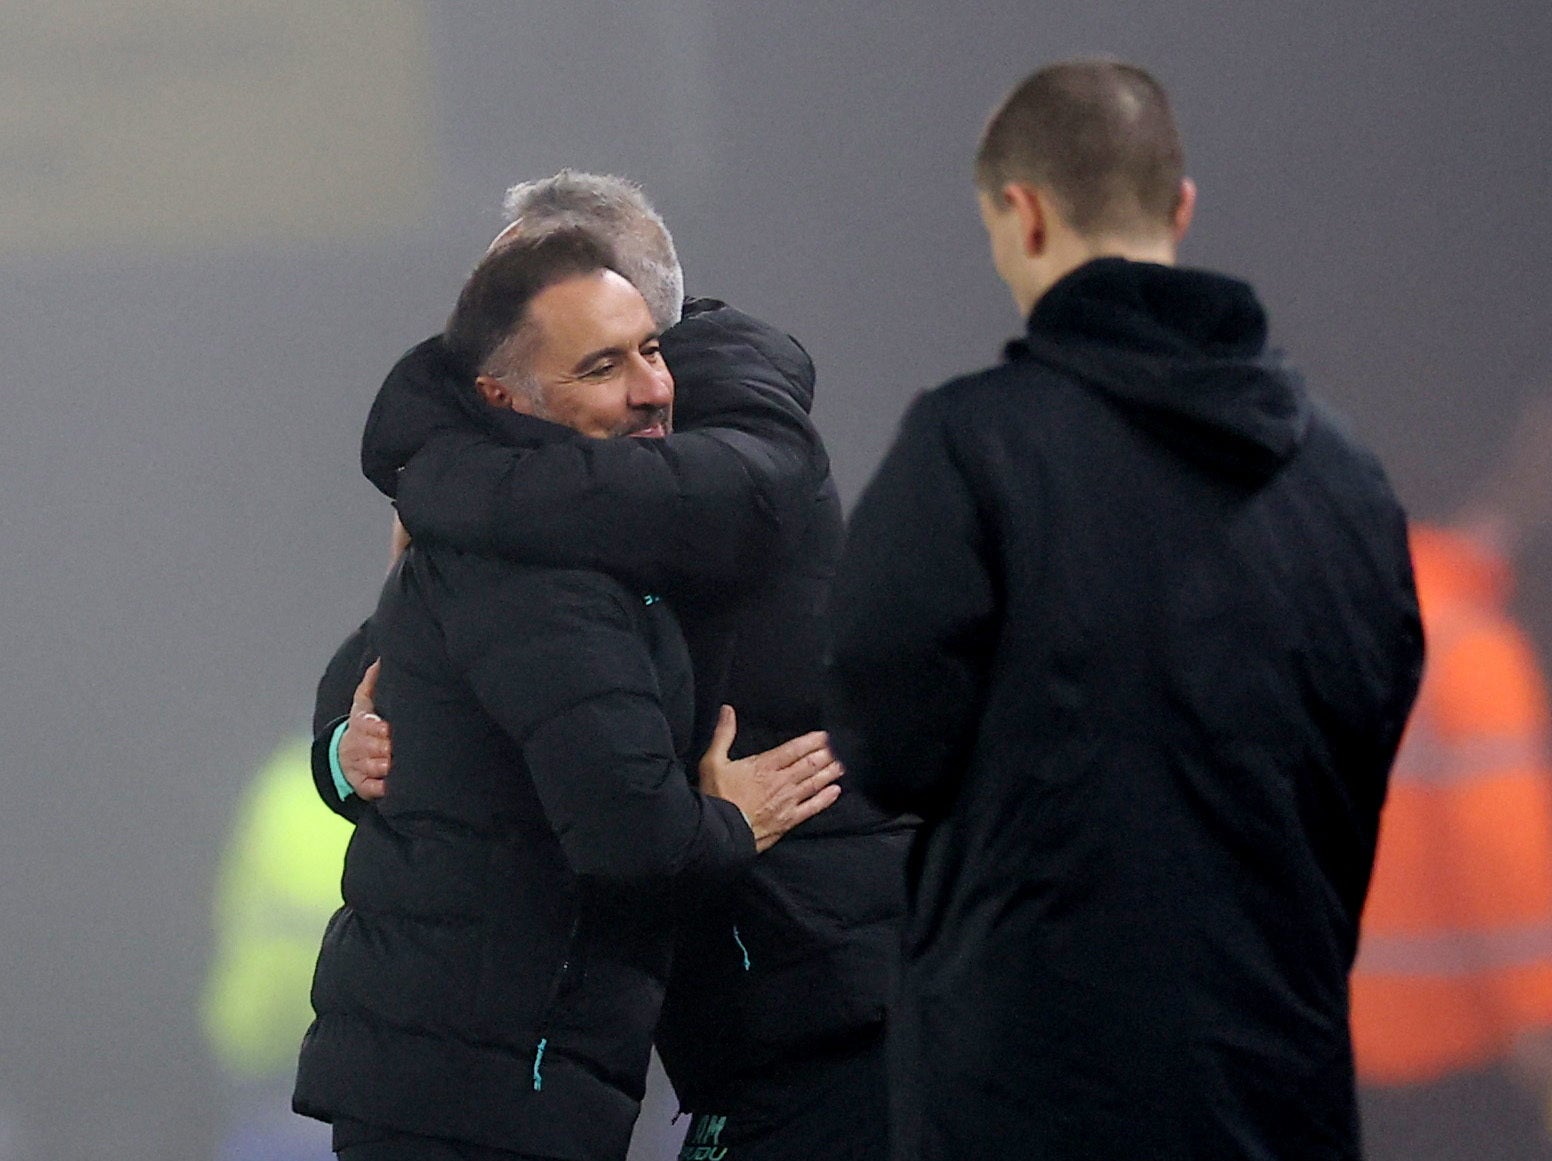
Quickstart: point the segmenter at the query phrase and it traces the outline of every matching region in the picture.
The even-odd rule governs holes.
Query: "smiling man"
[[[485,402],[566,426],[591,438],[633,437],[662,438],[670,431],[674,393],[672,378],[664,365],[656,328],[638,291],[613,270],[599,270],[588,276],[575,277],[549,287],[535,297],[518,332],[499,347],[491,367],[474,381]]]
[[[721,301],[684,295],[684,276],[669,230],[637,186],[616,176],[564,171],[508,190],[509,225],[493,244],[575,227],[605,241],[652,311],[676,385],[672,434],[665,439],[572,441],[547,445],[499,439],[439,405],[446,368],[440,339],[422,343],[399,361],[380,392],[363,446],[363,466],[416,538],[533,564],[597,568],[664,597],[681,619],[696,679],[697,747],[704,746],[723,701],[737,710],[736,756],[757,754],[819,728],[825,609],[844,528],[826,451],[809,415],[817,385],[814,365],[795,338]],[[692,1115],[683,1154],[726,1149],[728,1161],[879,1161],[886,1147],[883,1016],[894,987],[911,822],[877,810],[858,795],[843,795],[833,806],[789,834],[724,892],[710,893],[682,915],[656,1043],[681,1107]],[[374,714],[369,685],[350,695],[374,654],[370,623],[341,646],[318,689],[313,773],[325,804],[352,819],[389,787],[391,717]],[[672,1133],[666,1115],[654,1134]]]
[[[347,1161],[484,1161],[536,1157],[602,1161],[623,1157],[640,1099],[671,954],[673,913],[835,800],[837,770],[817,733],[736,763],[715,747],[692,790],[680,761],[690,744],[694,701],[687,649],[671,611],[654,595],[590,569],[521,566],[429,543],[410,544],[388,579],[373,621],[382,664],[376,699],[394,726],[394,793],[362,814],[345,863],[344,903],[325,936],[312,992],[317,1018],[302,1045],[295,1108],[334,1123],[334,1148]],[[601,244],[575,230],[502,246],[475,268],[441,339],[457,373],[443,382],[454,406],[494,439],[584,446],[613,435],[667,433],[674,393],[648,307]],[[379,438],[415,417],[402,412],[374,416]]]

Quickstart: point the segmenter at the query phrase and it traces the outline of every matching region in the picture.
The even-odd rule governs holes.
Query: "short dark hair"
[[[1022,81],[993,113],[981,137],[975,160],[976,183],[987,196],[996,197],[1007,182],[1021,182],[1047,189],[1073,229],[1090,236],[1107,233],[1130,234],[1169,229],[1179,203],[1184,164],[1182,145],[1168,99],[1160,83],[1140,67],[1108,59],[1077,59],[1046,66]]]
[[[562,228],[530,238],[520,236],[484,255],[465,283],[444,330],[444,345],[457,368],[471,377],[488,372],[493,358],[512,340],[520,340],[530,303],[539,293],[560,281],[605,270],[618,270],[612,249],[604,240],[581,228]]]

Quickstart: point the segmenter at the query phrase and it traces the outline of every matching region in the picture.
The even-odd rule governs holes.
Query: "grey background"
[[[436,183],[422,219],[389,237],[326,244],[236,235],[220,246],[142,248],[134,239],[0,256],[0,478],[4,537],[0,571],[0,1096],[31,1129],[34,1158],[132,1161],[209,1155],[215,1094],[193,1007],[209,954],[208,896],[230,812],[243,779],[286,735],[306,728],[313,682],[336,642],[369,608],[385,557],[387,508],[355,470],[355,438],[376,384],[400,350],[439,327],[464,274],[497,228],[504,185],[568,165],[627,173],[643,181],[677,233],[692,290],[724,297],[800,336],[822,371],[817,413],[848,499],[862,487],[914,393],[991,359],[1019,323],[986,258],[967,171],[983,115],[1010,84],[1039,63],[1076,53],[1113,52],[1152,67],[1174,95],[1202,205],[1182,260],[1247,276],[1264,294],[1279,341],[1384,458],[1414,508],[1445,506],[1488,458],[1520,395],[1544,382],[1552,307],[1551,10],[1543,0],[1464,4],[1434,0],[1199,0],[1191,4],[790,0],[777,4],[458,1],[425,5],[434,83],[428,108]]]

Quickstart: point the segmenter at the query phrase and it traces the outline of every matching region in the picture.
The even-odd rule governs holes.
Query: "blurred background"
[[[222,894],[262,779],[306,730],[316,676],[339,640],[370,610],[386,559],[388,506],[358,474],[356,438],[378,381],[404,348],[439,329],[464,276],[498,227],[504,187],[570,165],[640,179],[676,233],[691,292],[720,296],[797,334],[820,367],[818,417],[848,501],[866,481],[914,393],[993,359],[1020,322],[987,260],[968,171],[981,120],[1009,85],[1043,62],[1080,53],[1116,53],[1152,68],[1173,95],[1202,199],[1182,260],[1248,277],[1313,386],[1382,456],[1412,510],[1445,519],[1495,467],[1525,402],[1552,387],[1552,84],[1552,10],[1544,0],[1337,0],[1037,5],[1025,0],[787,0],[779,4],[485,0],[0,0],[0,787],[0,1161],[143,1161],[213,1157],[231,1134],[233,1094],[262,1051],[241,1023],[285,1027],[282,1018],[219,1009],[232,917],[245,905]],[[1552,555],[1527,542],[1513,612],[1539,652],[1552,642]]]

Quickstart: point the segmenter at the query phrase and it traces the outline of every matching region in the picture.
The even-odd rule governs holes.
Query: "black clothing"
[[[325,804],[352,823],[358,822],[368,807],[353,795],[342,800],[334,783],[329,753],[337,728],[347,719],[356,689],[371,664],[380,655],[372,633],[372,619],[367,619],[342,643],[331,658],[316,689],[313,722],[314,737],[311,749],[311,766],[315,787]]]
[[[724,598],[729,586],[748,586],[805,531],[817,486],[828,475],[828,458],[807,414],[812,396],[813,366],[799,344],[765,324],[712,299],[688,301],[683,320],[662,335],[662,353],[676,379],[676,438],[669,440],[595,440],[572,432],[564,452],[530,459],[516,472],[511,448],[534,445],[510,430],[514,414],[489,407],[463,391],[452,409],[441,385],[451,372],[438,336],[413,349],[397,364],[374,403],[363,439],[363,472],[394,499],[410,533],[499,555],[525,535],[537,542],[523,553],[525,562],[623,572],[648,591]],[[582,490],[575,481],[585,473],[595,485]]]
[[[623,1157],[636,1114],[672,948],[669,925],[690,892],[732,875],[754,855],[753,837],[736,806],[692,791],[677,757],[688,746],[694,705],[688,654],[668,605],[597,572],[518,566],[427,542],[411,545],[385,586],[372,628],[383,662],[375,700],[393,728],[393,793],[362,815],[345,861],[344,906],[329,925],[313,984],[315,1020],[302,1047],[294,1107],[324,1120],[339,1116],[404,1133],[577,1161]],[[528,420],[513,433],[538,440],[561,437],[554,425]]]
[[[394,1131],[341,1118],[334,1123],[333,1150],[342,1161],[547,1161],[536,1155],[482,1147],[460,1142]]]
[[[425,341],[400,359],[374,402],[363,437],[362,470],[395,504],[411,535],[535,564],[603,569],[638,587],[696,605],[697,615],[684,623],[700,691],[696,730],[699,750],[709,738],[716,717],[716,695],[731,666],[738,596],[765,582],[778,561],[789,562],[810,528],[828,470],[828,458],[807,414],[812,395],[812,363],[795,340],[713,299],[687,301],[684,320],[662,335],[663,354],[679,386],[675,420],[681,431],[670,440],[596,440],[572,432],[544,455],[531,455],[536,444],[513,427],[514,414],[486,406],[469,392],[448,392],[443,385],[453,375],[439,337]],[[835,552],[818,564],[828,582]]]
[[[768,1067],[757,1080],[742,1085],[731,1102],[692,1117],[679,1156],[680,1161],[781,1161],[887,1161],[888,1092],[882,1027],[876,1024],[826,1045],[811,1045],[800,1057]]]
[[[396,490],[402,518],[415,539],[477,547],[534,563],[584,564],[634,579],[671,599],[685,628],[695,663],[702,740],[718,703],[734,704],[740,725],[733,756],[753,753],[820,726],[822,618],[841,538],[841,511],[822,447],[807,417],[813,391],[813,367],[797,342],[714,299],[688,302],[684,320],[663,335],[664,356],[677,381],[676,434],[665,440],[578,441],[514,462],[514,450],[455,415],[421,423],[429,436],[401,472],[389,457],[372,471]],[[670,1076],[686,1108],[716,1108],[746,1094],[772,1065],[823,1053],[827,1039],[879,1024],[896,979],[908,827],[845,791],[834,806],[795,830],[755,861],[736,890],[684,917],[658,1043]],[[320,689],[320,728],[342,715],[371,650],[346,643]],[[435,345],[419,347],[392,377],[412,399],[432,398]],[[313,768],[326,802],[337,803],[327,765],[327,730],[321,730]],[[410,406],[379,399],[378,413]]]
[[[1389,766],[1418,682],[1422,644],[1402,514],[1376,461],[1308,400],[1298,378],[1265,350],[1265,316],[1248,285],[1210,274],[1105,258],[1078,269],[1044,295],[1003,364],[920,397],[854,514],[837,583],[829,728],[854,789],[924,818],[911,869],[902,1001],[895,1014],[902,1158],[1355,1158],[1358,1152],[1346,989]]]

